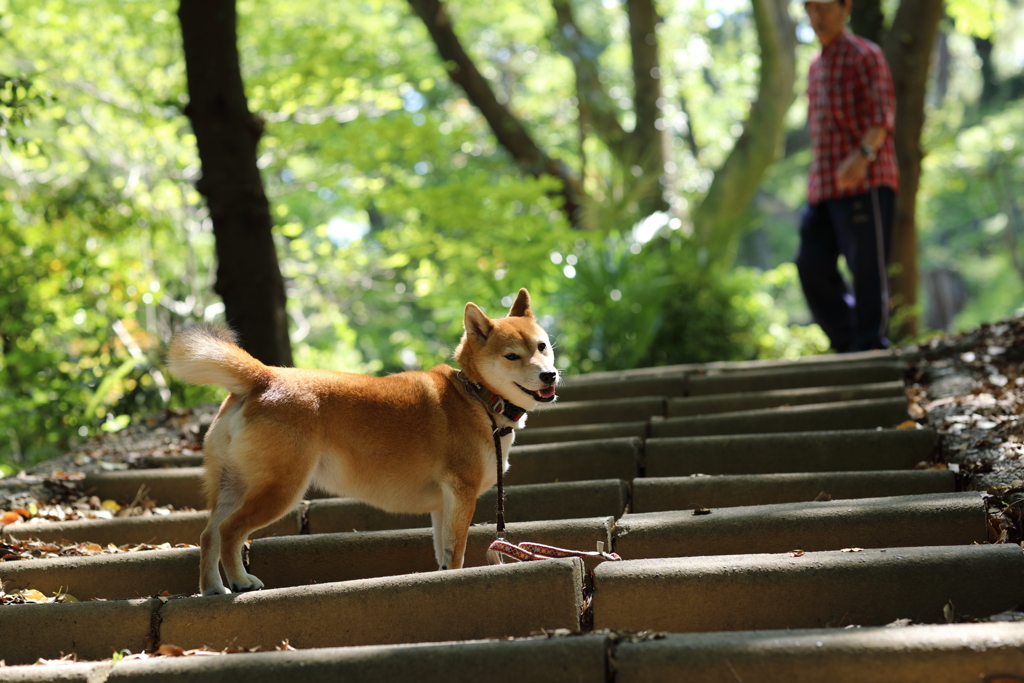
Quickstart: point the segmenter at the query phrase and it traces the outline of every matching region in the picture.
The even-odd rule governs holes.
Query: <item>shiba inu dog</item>
[[[474,302],[465,305],[463,338],[453,354],[462,371],[445,364],[426,370],[376,377],[330,371],[265,366],[236,345],[231,331],[205,325],[187,329],[172,337],[167,357],[168,367],[176,376],[195,384],[218,384],[229,391],[204,441],[205,487],[211,517],[201,537],[200,590],[205,595],[261,589],[264,583],[244,570],[241,549],[249,533],[275,521],[297,505],[311,484],[336,495],[356,498],[390,512],[431,513],[436,561],[442,570],[462,567],[467,537],[477,498],[497,480],[495,428],[523,426],[526,412],[554,400],[558,375],[549,338],[534,318],[527,289],[521,289],[506,318],[490,319]],[[513,431],[499,437],[503,471],[508,469],[508,452],[515,436]],[[230,590],[223,583],[218,565],[222,565]]]

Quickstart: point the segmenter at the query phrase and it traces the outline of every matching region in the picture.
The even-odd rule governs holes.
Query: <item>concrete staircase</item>
[[[0,563],[3,588],[70,592],[80,603],[0,606],[0,658],[15,666],[75,653],[83,663],[0,669],[0,680],[158,681],[408,680],[681,681],[962,681],[1024,671],[1024,624],[1008,621],[971,623],[1024,605],[1024,554],[1016,544],[990,545],[984,501],[978,492],[958,492],[953,472],[930,468],[938,436],[907,421],[901,362],[888,356],[865,354],[770,363],[726,363],[587,375],[566,380],[558,405],[530,417],[513,450],[506,490],[507,537],[590,551],[601,541],[623,557],[620,563],[570,559],[486,566],[485,549],[494,537],[494,493],[479,500],[464,571],[435,572],[428,516],[386,514],[352,500],[310,497],[297,511],[256,535],[248,552],[249,566],[267,585],[260,593],[196,598],[199,549],[190,548]],[[162,516],[7,526],[3,537],[99,543],[197,543],[206,512]],[[142,485],[157,502],[199,507],[199,460],[178,457],[176,467],[93,474],[85,484],[102,498],[133,500]],[[115,651],[144,652],[171,644],[186,649],[263,649],[257,653],[113,661]],[[273,651],[285,641],[299,650]]]

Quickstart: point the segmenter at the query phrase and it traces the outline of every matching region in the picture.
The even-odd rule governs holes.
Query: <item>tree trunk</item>
[[[189,97],[186,111],[196,136],[203,176],[195,186],[207,201],[215,235],[218,266],[215,290],[224,300],[227,322],[236,331],[243,347],[259,360],[270,365],[284,366],[293,364],[288,331],[285,290],[272,235],[272,219],[257,163],[257,145],[264,125],[248,111],[237,51],[235,0],[181,0],[178,14],[182,29]]]
[[[552,0],[556,18],[556,27],[550,39],[560,53],[570,59],[574,68],[579,116],[582,125],[593,132],[606,147],[619,164],[628,165],[630,156],[630,133],[624,130],[618,119],[618,108],[601,82],[598,62],[604,47],[589,39],[576,24],[571,2],[567,0]]]
[[[938,32],[938,24],[944,13],[944,0],[902,0],[892,25],[882,45],[893,75],[897,111],[894,142],[899,167],[901,188],[897,201],[896,220],[893,233],[892,262],[896,266],[892,281],[893,303],[897,310],[896,319],[901,321],[900,329],[890,330],[894,339],[917,336],[918,330],[917,291],[919,282],[915,209],[923,154],[920,145],[920,138],[925,119],[924,107],[930,63]]]
[[[498,101],[489,84],[463,48],[452,26],[444,4],[438,0],[408,0],[412,8],[423,21],[437,48],[449,77],[463,89],[469,100],[483,115],[500,144],[527,173],[536,176],[544,174],[559,178],[563,184],[563,209],[572,224],[577,225],[580,218],[580,207],[583,196],[582,184],[561,161],[551,158],[538,146],[524,126],[509,109]]]
[[[780,150],[785,116],[792,101],[795,81],[795,26],[789,15],[787,0],[752,0],[760,50],[761,64],[757,98],[753,104],[741,135],[723,165],[716,173],[708,194],[692,214],[695,232],[707,252],[708,263],[728,257],[749,213],[750,204],[765,172],[777,157]]]
[[[866,38],[879,45],[882,44],[885,32],[884,25],[884,17],[881,5],[881,0],[854,0],[851,12],[849,27],[852,32],[859,36]]]
[[[668,208],[667,193],[670,189],[665,182],[665,168],[668,155],[668,140],[662,119],[659,48],[656,31],[659,18],[651,0],[627,0],[634,89],[633,110],[636,118],[633,131],[626,131],[618,120],[619,108],[608,94],[600,79],[599,59],[604,48],[586,36],[576,24],[571,2],[567,0],[551,0],[557,20],[551,41],[560,52],[572,61],[576,77],[576,91],[581,122],[603,142],[624,172],[623,176],[631,187],[626,193],[637,200],[637,213],[642,216]]]
[[[641,181],[653,189],[646,195],[649,199],[641,203],[641,216],[668,208],[665,180],[668,141],[662,116],[659,50],[656,29],[659,19],[652,0],[626,0],[628,16],[634,85],[634,100],[633,105],[636,122],[631,138],[637,165],[641,171]]]

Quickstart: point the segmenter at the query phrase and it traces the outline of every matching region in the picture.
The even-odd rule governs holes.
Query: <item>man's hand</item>
[[[866,175],[868,167],[870,162],[856,149],[850,152],[837,169],[836,176],[837,187],[841,190],[849,189],[854,187],[862,181]]]

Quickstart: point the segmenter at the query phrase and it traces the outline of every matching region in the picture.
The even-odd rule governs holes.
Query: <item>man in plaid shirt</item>
[[[822,48],[809,67],[808,110],[813,158],[809,173],[808,202],[800,227],[801,244],[796,260],[802,284],[812,315],[828,336],[837,353],[888,347],[889,286],[887,272],[899,179],[892,139],[895,111],[894,90],[891,75],[883,53],[876,44],[847,32],[846,26],[853,0],[807,0],[804,5]],[[839,254],[844,255],[853,280],[851,289],[837,269]]]

